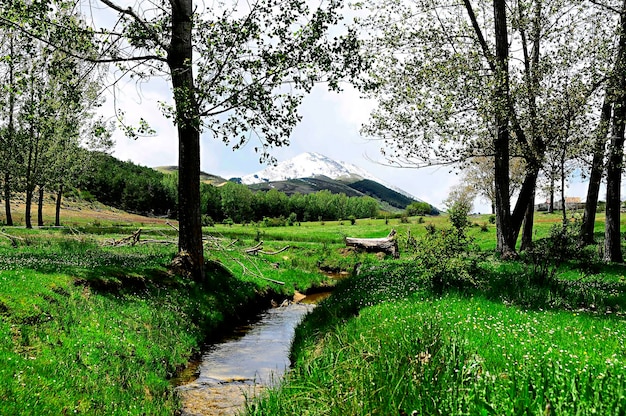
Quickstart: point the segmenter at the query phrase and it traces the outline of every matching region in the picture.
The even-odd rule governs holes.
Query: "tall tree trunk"
[[[513,235],[513,241],[517,241],[527,210],[529,204],[532,203],[534,207],[534,200],[536,185],[539,169],[538,162],[529,159],[526,175],[522,184],[514,210],[511,216],[511,232]]]
[[[550,180],[549,193],[549,200],[548,213],[552,214],[553,212],[554,214],[554,199],[555,201],[554,195],[555,193],[554,176],[551,176]]]
[[[494,11],[496,52],[495,59],[495,67],[496,87],[494,93],[494,104],[496,135],[494,143],[495,163],[495,182],[497,241],[497,248],[504,259],[515,255],[515,239],[511,227],[510,194],[509,162],[510,158],[509,151],[509,105],[508,48],[508,39],[506,17],[506,0],[494,0]]]
[[[204,265],[200,202],[200,122],[199,111],[194,88],[194,81],[192,68],[193,56],[192,44],[193,10],[192,0],[172,0],[172,37],[171,44],[167,59],[172,78],[172,83],[176,108],[176,120],[179,142],[179,251],[187,253],[191,261],[190,272],[194,280],[199,281],[204,280]]]
[[[564,227],[567,223],[567,209],[566,205],[565,184],[565,162],[566,156],[565,145],[561,153],[560,167],[561,169],[561,196],[562,220]]]
[[[9,73],[9,83],[10,87],[9,96],[8,121],[7,129],[8,133],[7,142],[4,144],[7,146],[8,154],[6,155],[9,160],[12,159],[12,153],[11,149],[14,149],[15,131],[14,121],[15,101],[16,87],[15,89],[14,63],[12,59],[8,59]],[[13,226],[10,203],[11,195],[11,174],[5,163],[4,186],[5,212],[7,226]],[[14,43],[13,34],[12,31],[9,35],[9,40],[10,56],[14,56]]]
[[[620,139],[619,132],[615,132],[611,140],[609,151],[609,158],[607,168],[607,193],[606,204],[605,233],[604,260],[611,262],[622,262],[620,230],[620,192],[624,141],[623,134],[623,128],[614,125],[614,129],[621,130],[622,134]],[[614,118],[619,117],[618,112],[621,113],[621,110],[616,109]],[[620,122],[614,121],[614,124]]]
[[[590,176],[581,228],[581,233],[580,240],[582,245],[589,245],[595,243],[594,232],[595,223],[599,193],[603,173],[605,150],[610,119],[612,111],[610,101],[606,97],[603,103],[600,121],[598,126],[594,149],[594,153],[590,172]]]
[[[524,251],[532,248],[533,229],[534,223],[534,219],[535,193],[533,192],[532,196],[527,205],[524,220],[523,226],[521,243],[520,250]]]
[[[5,206],[6,226],[13,226],[13,222],[12,218],[10,201],[11,199],[11,184],[10,186],[11,177],[9,172],[5,172],[4,179],[4,192]]]
[[[60,218],[61,204],[63,192],[63,187],[62,183],[59,187],[56,198],[55,211],[55,226],[60,226]]]
[[[626,9],[626,0],[624,0],[621,11],[620,24],[621,29],[613,82],[613,112],[612,135],[609,150],[609,158],[607,166],[607,194],[605,228],[605,236],[604,259],[611,262],[622,262],[623,258],[621,250],[620,225],[620,210],[621,202],[620,198],[621,176],[623,169],[624,125],[626,118]]]
[[[27,229],[32,229],[32,223],[31,214],[32,202],[33,190],[31,189],[27,189],[26,193],[25,208],[25,225]]]
[[[43,186],[39,186],[38,190],[39,195],[37,196],[39,197],[38,204],[38,226],[40,227],[44,226],[43,217],[43,212],[44,192],[44,188]]]

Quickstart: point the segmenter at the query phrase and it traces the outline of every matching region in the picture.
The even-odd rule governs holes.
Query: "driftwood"
[[[113,240],[108,243],[112,246],[124,246],[128,245],[135,246],[140,240],[142,229],[140,228],[131,235],[117,240]]]
[[[289,244],[283,248],[273,252],[267,252],[263,250],[263,241],[260,241],[256,246],[249,248],[248,248],[243,251],[247,254],[251,254],[254,255],[258,254],[273,255],[278,254],[290,248]]]
[[[396,232],[393,228],[388,236],[383,238],[355,238],[347,237],[345,238],[346,246],[353,247],[369,252],[381,252],[389,254],[395,258],[399,258],[399,252],[397,240],[395,238]]]

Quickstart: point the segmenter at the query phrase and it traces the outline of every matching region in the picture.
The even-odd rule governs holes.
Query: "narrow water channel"
[[[288,356],[295,329],[306,313],[313,309],[313,304],[295,303],[289,305],[270,309],[259,315],[257,319],[239,327],[229,336],[220,342],[209,347],[204,354],[196,371],[197,379],[177,387],[183,404],[182,416],[230,415],[235,414],[241,411],[246,399],[261,393],[264,388],[280,381],[290,364]]]

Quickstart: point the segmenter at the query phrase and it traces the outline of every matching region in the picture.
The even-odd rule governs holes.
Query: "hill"
[[[349,196],[369,196],[379,201],[383,209],[393,211],[401,211],[413,202],[425,202],[405,191],[378,179],[362,168],[345,162],[336,161],[318,153],[303,153],[293,158],[255,173],[243,176],[240,181],[254,190],[263,190],[276,189],[289,195],[296,193],[308,194],[325,189],[333,193],[343,193]],[[433,207],[434,213],[439,211]]]
[[[220,186],[227,182],[228,180],[216,175],[211,174],[200,171],[200,178],[201,182],[209,184],[216,186]],[[153,168],[162,173],[167,174],[174,173],[178,171],[178,166],[161,166]]]

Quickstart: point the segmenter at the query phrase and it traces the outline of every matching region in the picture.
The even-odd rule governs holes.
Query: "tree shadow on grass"
[[[470,291],[475,294],[480,294],[490,299],[531,309],[552,309],[575,310],[597,313],[620,313],[626,310],[626,280],[618,278],[626,274],[626,266],[621,264],[604,264],[594,261],[582,261],[574,260],[562,265],[546,275],[537,274],[537,270],[530,265],[519,262],[504,263],[499,269],[481,268],[480,285]]]

